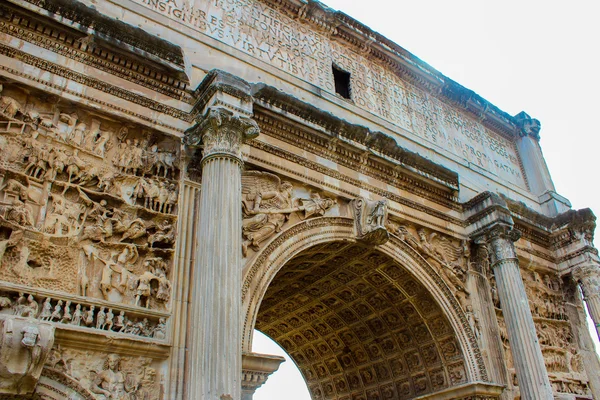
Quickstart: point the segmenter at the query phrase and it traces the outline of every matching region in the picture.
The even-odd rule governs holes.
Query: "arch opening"
[[[255,327],[279,344],[292,358],[302,372],[313,399],[409,399],[468,382],[467,364],[454,329],[441,308],[423,284],[401,263],[379,250],[347,241],[332,241],[315,245],[301,251],[285,263],[277,272],[267,288],[257,313]]]

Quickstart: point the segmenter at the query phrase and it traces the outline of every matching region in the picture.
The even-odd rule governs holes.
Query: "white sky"
[[[600,214],[600,191],[596,183],[599,158],[600,129],[595,119],[600,91],[600,49],[598,45],[600,41],[600,1],[524,0],[485,1],[477,0],[413,0],[409,2],[388,0],[324,0],[325,4],[346,13],[392,40],[455,81],[472,90],[512,116],[523,110],[542,122],[541,145],[558,193],[568,198],[575,209],[588,207]],[[292,361],[287,361],[255,395],[255,400],[310,400],[302,378]],[[254,351],[275,354],[283,354],[281,350],[270,348],[266,339],[255,340]]]

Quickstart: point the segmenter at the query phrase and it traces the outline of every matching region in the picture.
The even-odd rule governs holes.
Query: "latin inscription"
[[[182,22],[211,37],[228,44],[246,53],[334,94],[332,63],[351,73],[351,100],[358,106],[385,119],[424,140],[521,187],[525,186],[516,150],[513,143],[491,132],[478,122],[461,114],[451,106],[403,81],[391,71],[337,42],[331,40],[305,25],[255,0],[197,0],[192,7],[184,0],[135,0],[150,8]]]

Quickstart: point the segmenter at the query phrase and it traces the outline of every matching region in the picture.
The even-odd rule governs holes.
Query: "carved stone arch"
[[[243,330],[243,351],[251,351],[252,337],[261,305],[269,287],[280,270],[289,262],[302,253],[315,246],[331,244],[336,242],[345,245],[359,244],[354,234],[352,219],[339,217],[322,217],[301,222],[282,232],[268,243],[249,263],[244,272],[243,291],[242,296],[245,315]],[[489,381],[481,353],[474,334],[461,307],[450,289],[434,267],[403,241],[392,235],[390,241],[383,245],[371,249],[383,254],[402,266],[424,287],[441,309],[444,316],[450,324],[463,356],[466,371],[466,380],[470,382]]]
[[[389,255],[395,260],[406,266],[410,266],[410,271],[431,293],[450,321],[465,355],[465,360],[469,365],[470,380],[488,381],[488,376],[481,351],[477,342],[476,337],[464,311],[452,291],[433,266],[403,240],[392,234],[389,241],[378,248],[382,252]]]
[[[41,399],[45,399],[84,400],[95,400],[96,398],[90,391],[83,387],[79,381],[63,372],[58,370],[46,367],[42,371],[41,377],[38,382],[34,396]]]

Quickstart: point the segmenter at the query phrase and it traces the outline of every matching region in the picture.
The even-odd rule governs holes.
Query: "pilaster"
[[[476,243],[485,245],[489,253],[490,265],[496,280],[499,299],[506,325],[522,399],[553,399],[552,389],[538,339],[534,322],[529,306],[524,284],[521,275],[515,247],[513,242],[519,239],[520,233],[513,229],[513,222],[505,202],[495,194],[487,193],[480,196],[469,203],[473,232],[472,236]]]
[[[199,215],[196,232],[197,242],[191,279],[191,306],[188,330],[187,390],[185,398],[190,399],[215,400],[241,400],[242,357],[241,342],[241,300],[242,250],[241,235],[242,222],[241,205],[241,168],[243,164],[241,150],[244,140],[258,136],[259,130],[257,125],[250,117],[252,110],[250,87],[246,82],[220,71],[210,73],[197,91],[200,96],[195,109],[200,116],[195,126],[186,132],[185,143],[191,149],[201,148],[202,189],[200,195]]]

